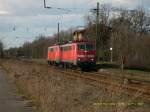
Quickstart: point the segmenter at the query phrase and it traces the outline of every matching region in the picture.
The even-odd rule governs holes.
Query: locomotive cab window
[[[78,46],[78,50],[89,50],[87,51],[91,50],[94,50],[94,45],[92,44],[79,44]]]
[[[94,50],[94,45],[92,44],[86,44],[86,50]]]
[[[64,51],[70,51],[71,50],[71,46],[65,46],[61,49]]]
[[[52,52],[56,51],[58,49],[56,48],[49,48],[49,51]]]
[[[79,44],[78,46],[78,50],[85,50],[85,45],[83,44]]]

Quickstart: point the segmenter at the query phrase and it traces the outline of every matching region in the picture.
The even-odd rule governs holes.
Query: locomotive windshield
[[[86,51],[94,50],[94,45],[92,44],[79,44],[78,46],[78,50],[88,50]]]

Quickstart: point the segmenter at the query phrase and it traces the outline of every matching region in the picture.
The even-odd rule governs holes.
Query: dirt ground
[[[5,70],[7,71],[8,75],[9,78],[14,81],[14,82],[18,88],[18,93],[26,96],[26,98],[32,100],[33,104],[34,105],[38,107],[38,111],[45,112],[150,112],[150,105],[146,103],[145,103],[140,99],[136,100],[138,99],[134,96],[133,97],[129,97],[123,93],[127,91],[120,88],[114,92],[109,92],[104,88],[103,87],[99,88],[94,87],[85,83],[81,79],[75,78],[70,78],[65,76],[67,75],[59,73],[57,70],[50,66],[37,64],[35,63],[19,61],[20,60],[5,60],[2,65]],[[114,88],[111,86],[110,84],[110,88]]]

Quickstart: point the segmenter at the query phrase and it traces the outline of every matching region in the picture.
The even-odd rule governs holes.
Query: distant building
[[[74,31],[73,35],[73,39],[76,41],[81,41],[86,39],[85,34],[86,30],[84,29],[79,29],[75,31]]]

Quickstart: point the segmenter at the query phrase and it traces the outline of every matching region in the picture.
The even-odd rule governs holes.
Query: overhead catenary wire
[[[67,14],[71,13],[84,11],[83,13],[85,14],[85,10],[88,14],[88,12],[92,12],[95,13],[97,9],[95,8],[97,7],[93,8],[82,8],[74,7],[70,8],[56,7],[47,6],[46,1],[47,0],[44,0],[44,8],[56,10],[65,12],[62,14]],[[126,10],[128,9],[123,9],[115,7],[112,7],[110,8],[109,9],[111,13],[120,12],[125,11],[123,10],[130,12],[130,13],[134,13],[137,11],[133,9],[129,10],[130,9]],[[12,31],[14,31],[14,32],[18,29],[17,26],[13,26]],[[103,11],[103,8],[101,6],[104,4],[101,4],[99,10],[102,11]],[[150,11],[148,9],[147,11],[147,16],[149,16],[150,15]],[[86,0],[88,1],[84,4],[87,5],[86,3],[91,3],[91,0]],[[31,28],[27,27],[26,30],[26,32],[29,32],[29,29]],[[46,27],[45,30],[46,31],[47,31]],[[140,3],[143,4],[143,3],[144,2]]]
[[[65,11],[67,14],[70,13],[76,12],[81,11],[79,12],[83,11],[90,12],[88,11],[93,12],[98,10],[95,8],[75,8],[71,7],[73,8],[69,8],[57,7],[47,6],[46,1],[47,0],[44,0],[44,8],[57,10],[60,11]],[[111,13],[126,11],[131,12],[132,12],[132,13],[136,11],[133,9],[129,10],[131,9],[124,9],[116,7],[112,7],[108,9],[112,12]],[[101,4],[99,10],[99,11],[103,11],[103,7],[101,6],[104,4]]]
[[[88,8],[67,8],[57,7],[47,6],[46,1],[47,0],[44,0],[44,8],[49,9],[57,9],[58,10],[70,12],[77,11],[85,10],[86,11],[94,10],[96,9]],[[92,0],[88,0],[87,3],[91,1]],[[84,4],[85,4],[85,3],[84,2]],[[100,10],[101,10],[101,9],[100,8]]]

